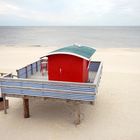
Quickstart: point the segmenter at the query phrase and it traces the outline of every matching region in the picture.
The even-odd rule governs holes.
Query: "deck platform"
[[[43,75],[42,74],[39,70],[38,72],[34,73],[34,74],[29,76],[28,79],[33,79],[44,80],[48,80],[48,71],[45,71]],[[96,76],[97,72],[93,71],[89,71],[89,79],[88,77],[89,81],[87,82],[92,83],[93,82]]]
[[[11,74],[4,76],[0,78],[0,83],[1,91],[4,101],[5,114],[6,112],[7,114],[6,103],[6,97],[10,97],[23,98],[24,116],[26,118],[30,117],[29,110],[29,99],[32,98],[43,98],[46,100],[50,100],[54,101],[57,100],[64,101],[68,103],[72,103],[76,105],[79,108],[79,104],[84,103],[90,104],[94,104],[98,90],[99,83],[101,78],[102,70],[103,66],[101,62],[97,61],[94,61],[90,63],[89,70],[89,79],[87,83],[68,82],[56,81],[49,81],[47,76],[47,72],[45,73],[43,77],[40,71],[40,61],[37,61],[33,63],[22,68],[18,70],[17,71],[17,77],[19,78],[12,78]],[[77,115],[76,119],[77,125],[80,121],[80,118],[79,109],[78,108]]]

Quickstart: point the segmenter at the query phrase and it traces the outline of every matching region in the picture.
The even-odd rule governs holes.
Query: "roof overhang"
[[[72,55],[86,60],[90,61],[90,60],[92,56],[95,52],[96,50],[90,47],[85,46],[73,45],[71,46],[70,46],[58,49],[58,50],[53,51],[42,57],[41,58],[41,59],[45,57],[48,57],[52,55],[61,54]]]
[[[87,58],[83,56],[73,53],[69,52],[54,52],[50,53],[47,55],[40,58],[47,57],[52,55],[61,54],[72,55],[78,57],[80,57],[81,58],[89,61],[90,59],[91,58]]]

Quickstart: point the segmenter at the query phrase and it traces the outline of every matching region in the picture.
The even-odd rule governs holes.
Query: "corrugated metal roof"
[[[89,60],[93,54],[94,54],[96,50],[90,47],[85,46],[73,45],[71,46],[65,47],[54,51],[49,53],[47,56],[53,55],[56,54],[67,54],[72,55],[83,58],[84,59]]]

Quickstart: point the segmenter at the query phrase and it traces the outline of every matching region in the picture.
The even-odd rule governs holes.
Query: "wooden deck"
[[[33,79],[44,80],[48,80],[48,73],[46,70],[42,76],[42,73],[39,71],[35,73],[34,74],[29,76],[28,79]],[[97,72],[93,71],[89,71],[89,79],[88,77],[89,81],[88,82],[92,83],[94,80],[96,76]]]
[[[48,80],[48,73],[49,72],[45,71],[43,76],[42,73],[39,71],[35,73],[34,74],[29,76],[28,79],[33,79],[44,80]]]

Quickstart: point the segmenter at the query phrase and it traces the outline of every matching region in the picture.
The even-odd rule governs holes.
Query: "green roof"
[[[65,47],[51,52],[46,56],[57,54],[67,54],[72,55],[83,58],[84,59],[89,60],[93,54],[94,54],[96,50],[90,47],[85,46],[73,45],[71,46]]]

